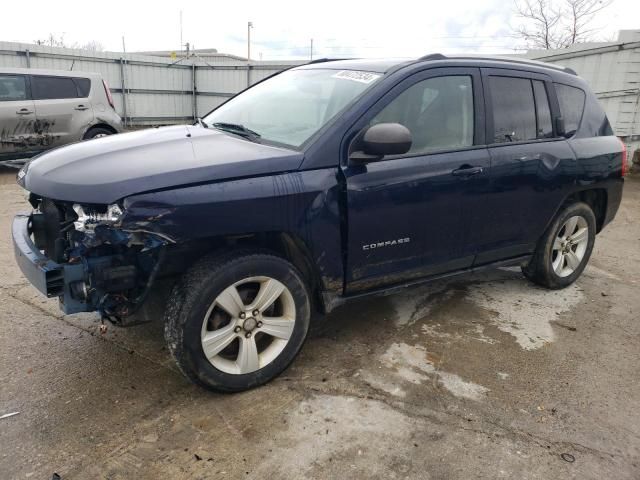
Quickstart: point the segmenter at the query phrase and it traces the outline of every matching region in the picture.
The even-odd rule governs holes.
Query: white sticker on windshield
[[[376,80],[381,76],[380,74],[364,71],[345,70],[336,73],[331,77],[354,81],[362,83],[368,84]]]

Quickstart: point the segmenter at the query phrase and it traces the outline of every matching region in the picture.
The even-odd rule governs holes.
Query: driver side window
[[[410,129],[412,136],[412,145],[408,154],[427,153],[433,151],[468,147],[473,145],[474,121],[474,113],[472,77],[466,75],[429,78],[413,85],[399,95],[372,120],[371,125],[382,123],[399,123]]]

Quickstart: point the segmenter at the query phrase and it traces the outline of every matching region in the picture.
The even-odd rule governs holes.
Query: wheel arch
[[[308,287],[313,299],[313,307],[320,312],[325,312],[326,308],[323,293],[329,286],[323,277],[317,263],[313,258],[311,250],[303,239],[291,232],[259,232],[247,234],[226,236],[224,235],[188,241],[174,246],[169,252],[168,263],[165,268],[166,272],[172,274],[179,274],[185,271],[203,257],[232,249],[244,250],[267,251],[289,261],[301,274]]]
[[[118,132],[117,130],[110,125],[109,124],[100,122],[100,123],[93,124],[88,127],[84,132],[82,138],[84,139],[89,132],[94,129],[100,128],[108,130],[113,134],[117,134]]]
[[[593,188],[579,191],[573,193],[566,198],[559,210],[566,205],[578,202],[583,202],[590,206],[596,219],[596,233],[599,233],[603,228],[607,210],[608,198],[607,190],[604,188]]]

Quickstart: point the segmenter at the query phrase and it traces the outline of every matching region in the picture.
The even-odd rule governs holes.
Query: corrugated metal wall
[[[527,53],[527,57],[571,68],[587,81],[605,110],[616,135],[622,137],[632,151],[640,147],[640,32],[630,31],[622,31],[619,41],[575,46],[565,50],[531,51]]]
[[[94,72],[100,73],[111,88],[118,113],[125,119],[128,126],[180,123],[190,121],[196,116],[202,116],[234,94],[265,77],[296,64],[298,62],[253,62],[249,65],[236,60],[232,61],[222,56],[218,59],[207,58],[205,62],[194,56],[179,62],[170,58],[133,54],[123,54],[111,52],[94,52],[72,49],[6,42],[0,42],[0,67],[31,68]]]

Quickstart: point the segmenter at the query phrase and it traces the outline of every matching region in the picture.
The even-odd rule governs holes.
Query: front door
[[[27,77],[23,75],[7,74],[0,74],[0,159],[6,159],[19,158],[21,154],[37,150],[36,131],[36,119],[34,103],[30,98]]]
[[[83,134],[92,123],[94,118],[93,110],[88,98],[82,98],[77,84],[72,77],[45,76],[35,75],[31,79],[32,90],[40,134],[43,142],[50,148],[81,140]]]
[[[368,290],[417,278],[469,267],[473,261],[473,253],[468,251],[467,230],[464,219],[474,200],[473,191],[484,181],[489,163],[487,150],[483,147],[482,94],[478,68],[447,68],[429,70],[413,75],[387,93],[354,127],[358,131],[376,123],[401,123],[412,132],[412,147],[408,153],[364,164],[346,161],[343,170],[347,187],[347,292]]]

